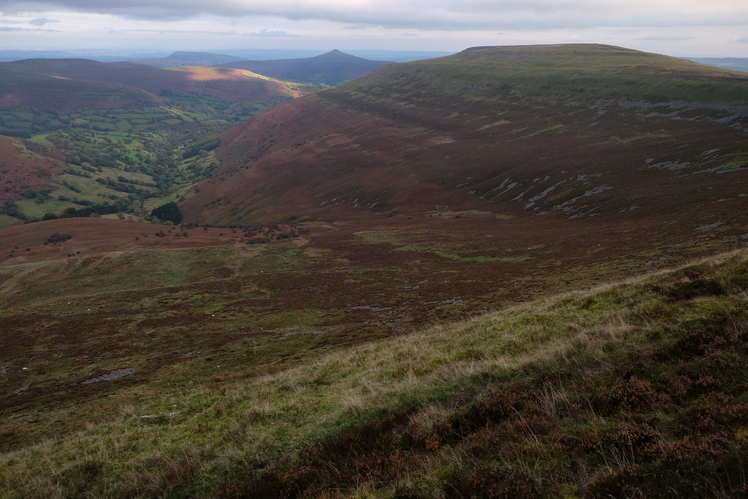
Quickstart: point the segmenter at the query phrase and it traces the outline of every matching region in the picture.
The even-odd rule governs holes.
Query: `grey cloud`
[[[139,33],[140,34],[167,35],[178,35],[176,36],[186,35],[190,36],[207,35],[235,36],[239,33],[235,30],[223,31],[207,31],[185,30],[172,30],[158,29],[154,30],[142,29],[122,29],[118,30],[110,29],[107,33],[114,34]]]
[[[748,24],[748,3],[743,0],[711,0],[708,5],[702,0],[682,0],[675,4],[667,0],[514,0],[363,0],[356,2],[341,0],[214,0],[208,3],[201,0],[129,0],[125,4],[119,0],[49,0],[45,3],[34,0],[0,0],[0,9],[17,8],[24,6],[27,10],[53,7],[87,12],[106,13],[133,19],[178,20],[204,15],[226,16],[234,18],[246,16],[272,16],[295,20],[324,20],[348,24],[407,29],[438,30],[483,29],[533,29],[650,26],[699,26],[703,25],[732,26]]]
[[[692,40],[696,38],[695,36],[679,36],[657,35],[648,36],[639,38],[637,40],[650,41],[677,41]]]
[[[59,32],[56,30],[43,29],[33,28],[21,28],[5,26],[0,26],[0,32],[25,32],[29,33],[34,32]]]
[[[44,18],[36,18],[28,22],[31,24],[37,26],[43,26],[48,23],[55,23],[60,22],[59,20]]]
[[[262,29],[259,32],[247,33],[247,36],[272,38],[277,37],[293,37],[297,35],[292,35],[285,31],[277,30]]]

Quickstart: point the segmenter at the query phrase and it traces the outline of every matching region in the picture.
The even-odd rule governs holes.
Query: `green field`
[[[214,150],[219,132],[250,117],[254,113],[283,99],[274,99],[269,102],[257,104],[253,110],[238,114],[234,112],[238,103],[207,95],[171,93],[167,95],[167,104],[163,107],[143,106],[137,109],[132,107],[116,109],[87,109],[70,114],[24,109],[0,110],[0,134],[28,138],[34,143],[63,150],[70,170],[58,179],[59,186],[51,190],[48,202],[37,199],[19,201],[19,207],[26,219],[39,219],[46,215],[62,215],[66,209],[85,207],[77,201],[100,204],[128,196],[127,211],[133,211],[148,199],[157,198],[152,204],[216,172],[217,166]],[[120,183],[94,184],[97,178],[106,178]],[[69,179],[70,174],[82,176],[76,180]],[[79,190],[70,191],[70,185]]]

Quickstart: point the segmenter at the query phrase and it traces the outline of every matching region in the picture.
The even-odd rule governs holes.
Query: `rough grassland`
[[[669,489],[703,495],[736,495],[747,491],[742,461],[748,451],[744,417],[746,388],[748,253],[739,251],[678,269],[524,304],[458,323],[445,324],[410,334],[319,355],[298,351],[304,362],[262,375],[226,373],[203,382],[157,391],[135,386],[115,399],[101,399],[101,410],[82,419],[76,431],[2,453],[2,497],[154,497],[158,496],[243,497],[424,497],[597,496],[644,487],[652,497]]]

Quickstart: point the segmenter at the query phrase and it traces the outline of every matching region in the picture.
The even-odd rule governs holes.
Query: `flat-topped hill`
[[[182,204],[189,219],[196,222],[244,222],[296,216],[340,218],[399,213],[422,213],[450,209],[478,209],[518,217],[555,216],[565,220],[617,220],[666,216],[695,226],[728,221],[737,211],[726,207],[742,202],[748,157],[745,145],[748,126],[748,75],[669,57],[602,45],[473,48],[449,57],[385,66],[359,79],[275,107],[223,134],[218,154],[223,163],[218,175],[200,184],[200,192]]]

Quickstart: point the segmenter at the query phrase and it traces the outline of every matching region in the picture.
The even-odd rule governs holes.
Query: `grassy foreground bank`
[[[262,375],[232,372],[174,391],[132,386],[129,399],[82,423],[78,432],[2,453],[0,460],[1,497],[611,497],[683,495],[692,497],[743,496],[747,490],[744,462],[748,455],[748,309],[748,252],[738,251],[673,270],[524,304],[458,323],[442,324],[414,333],[317,356],[301,352],[302,363]]]

